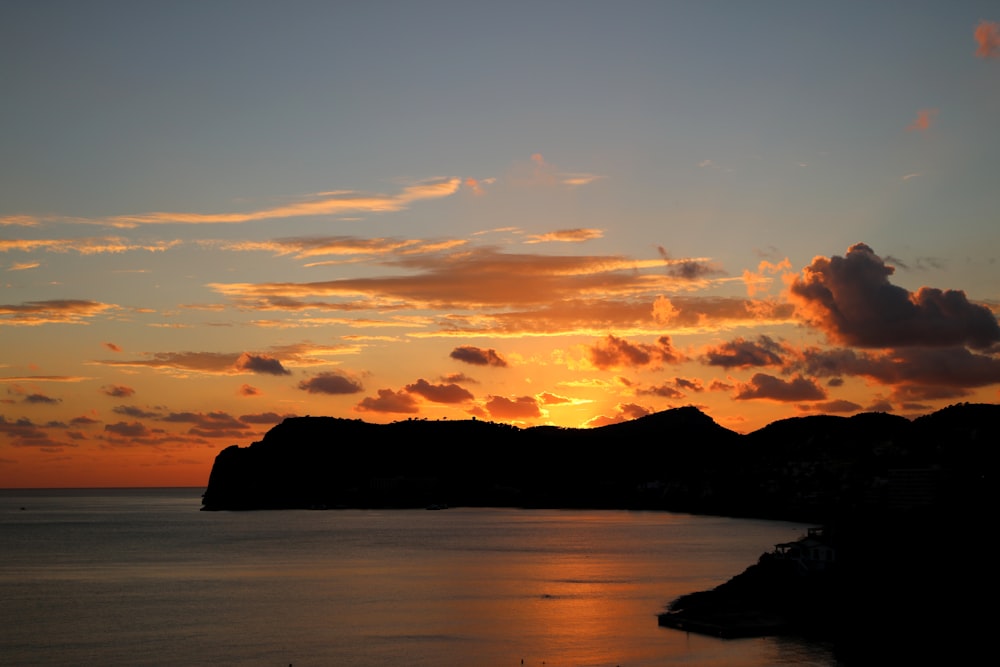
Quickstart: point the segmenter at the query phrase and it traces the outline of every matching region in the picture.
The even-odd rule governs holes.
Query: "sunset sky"
[[[483,419],[517,424],[591,427],[695,404],[722,425],[743,433],[786,417],[880,410],[913,417],[958,402],[1000,402],[1000,6],[995,2],[339,2],[7,0],[0,10],[0,487],[205,485],[215,455],[230,444],[249,445],[286,416],[327,415],[383,422],[405,419]]]

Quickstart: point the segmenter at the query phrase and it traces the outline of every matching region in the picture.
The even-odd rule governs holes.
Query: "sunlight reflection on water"
[[[154,494],[114,492],[103,496],[0,497],[0,521],[5,539],[0,547],[0,652],[9,663],[132,665],[222,664],[319,665],[521,665],[658,665],[669,664],[758,666],[784,664],[835,665],[825,648],[799,642],[771,639],[718,640],[659,627],[655,616],[674,596],[714,586],[742,570],[776,542],[796,537],[804,528],[786,523],[651,513],[456,508],[445,511],[368,511],[204,513],[191,489]]]

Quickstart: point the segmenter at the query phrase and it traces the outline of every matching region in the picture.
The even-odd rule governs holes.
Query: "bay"
[[[455,508],[444,510],[371,510],[199,512],[201,489],[0,490],[0,663],[24,665],[345,665],[362,667],[380,665],[713,666],[836,665],[827,646],[789,638],[719,639],[658,627],[657,615],[676,596],[713,587],[742,571],[776,543],[797,539],[809,526],[783,522],[651,512]]]

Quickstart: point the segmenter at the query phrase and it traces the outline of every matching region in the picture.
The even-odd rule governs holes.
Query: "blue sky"
[[[749,430],[778,417],[881,408],[912,415],[957,400],[997,400],[996,349],[951,336],[948,349],[983,371],[974,379],[932,380],[854,366],[833,377],[810,375],[802,351],[812,348],[903,359],[946,343],[865,338],[869,322],[835,324],[789,286],[820,258],[846,257],[859,242],[894,293],[916,295],[922,287],[960,292],[967,303],[941,316],[940,331],[1000,308],[997,170],[1000,106],[999,10],[993,2],[507,2],[6,2],[0,10],[0,277],[0,398],[0,483],[59,482],[75,460],[99,468],[104,451],[123,452],[172,480],[201,476],[221,441],[249,442],[284,414],[333,414],[385,421],[410,416],[495,418],[522,424],[593,425],[691,402],[731,428]],[[496,352],[507,365],[463,365],[459,348]],[[720,364],[712,351],[756,348],[756,361]],[[732,308],[771,314],[751,322]]]

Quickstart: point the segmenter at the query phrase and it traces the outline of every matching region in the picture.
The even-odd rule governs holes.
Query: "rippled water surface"
[[[488,509],[333,511],[199,512],[201,489],[150,489],[144,490],[0,491],[0,663],[23,665],[351,665],[504,665],[739,666],[836,664],[824,647],[798,641],[769,638],[721,640],[658,627],[656,615],[678,595],[715,586],[743,570],[776,543],[798,538],[807,527],[788,523],[645,512]]]

